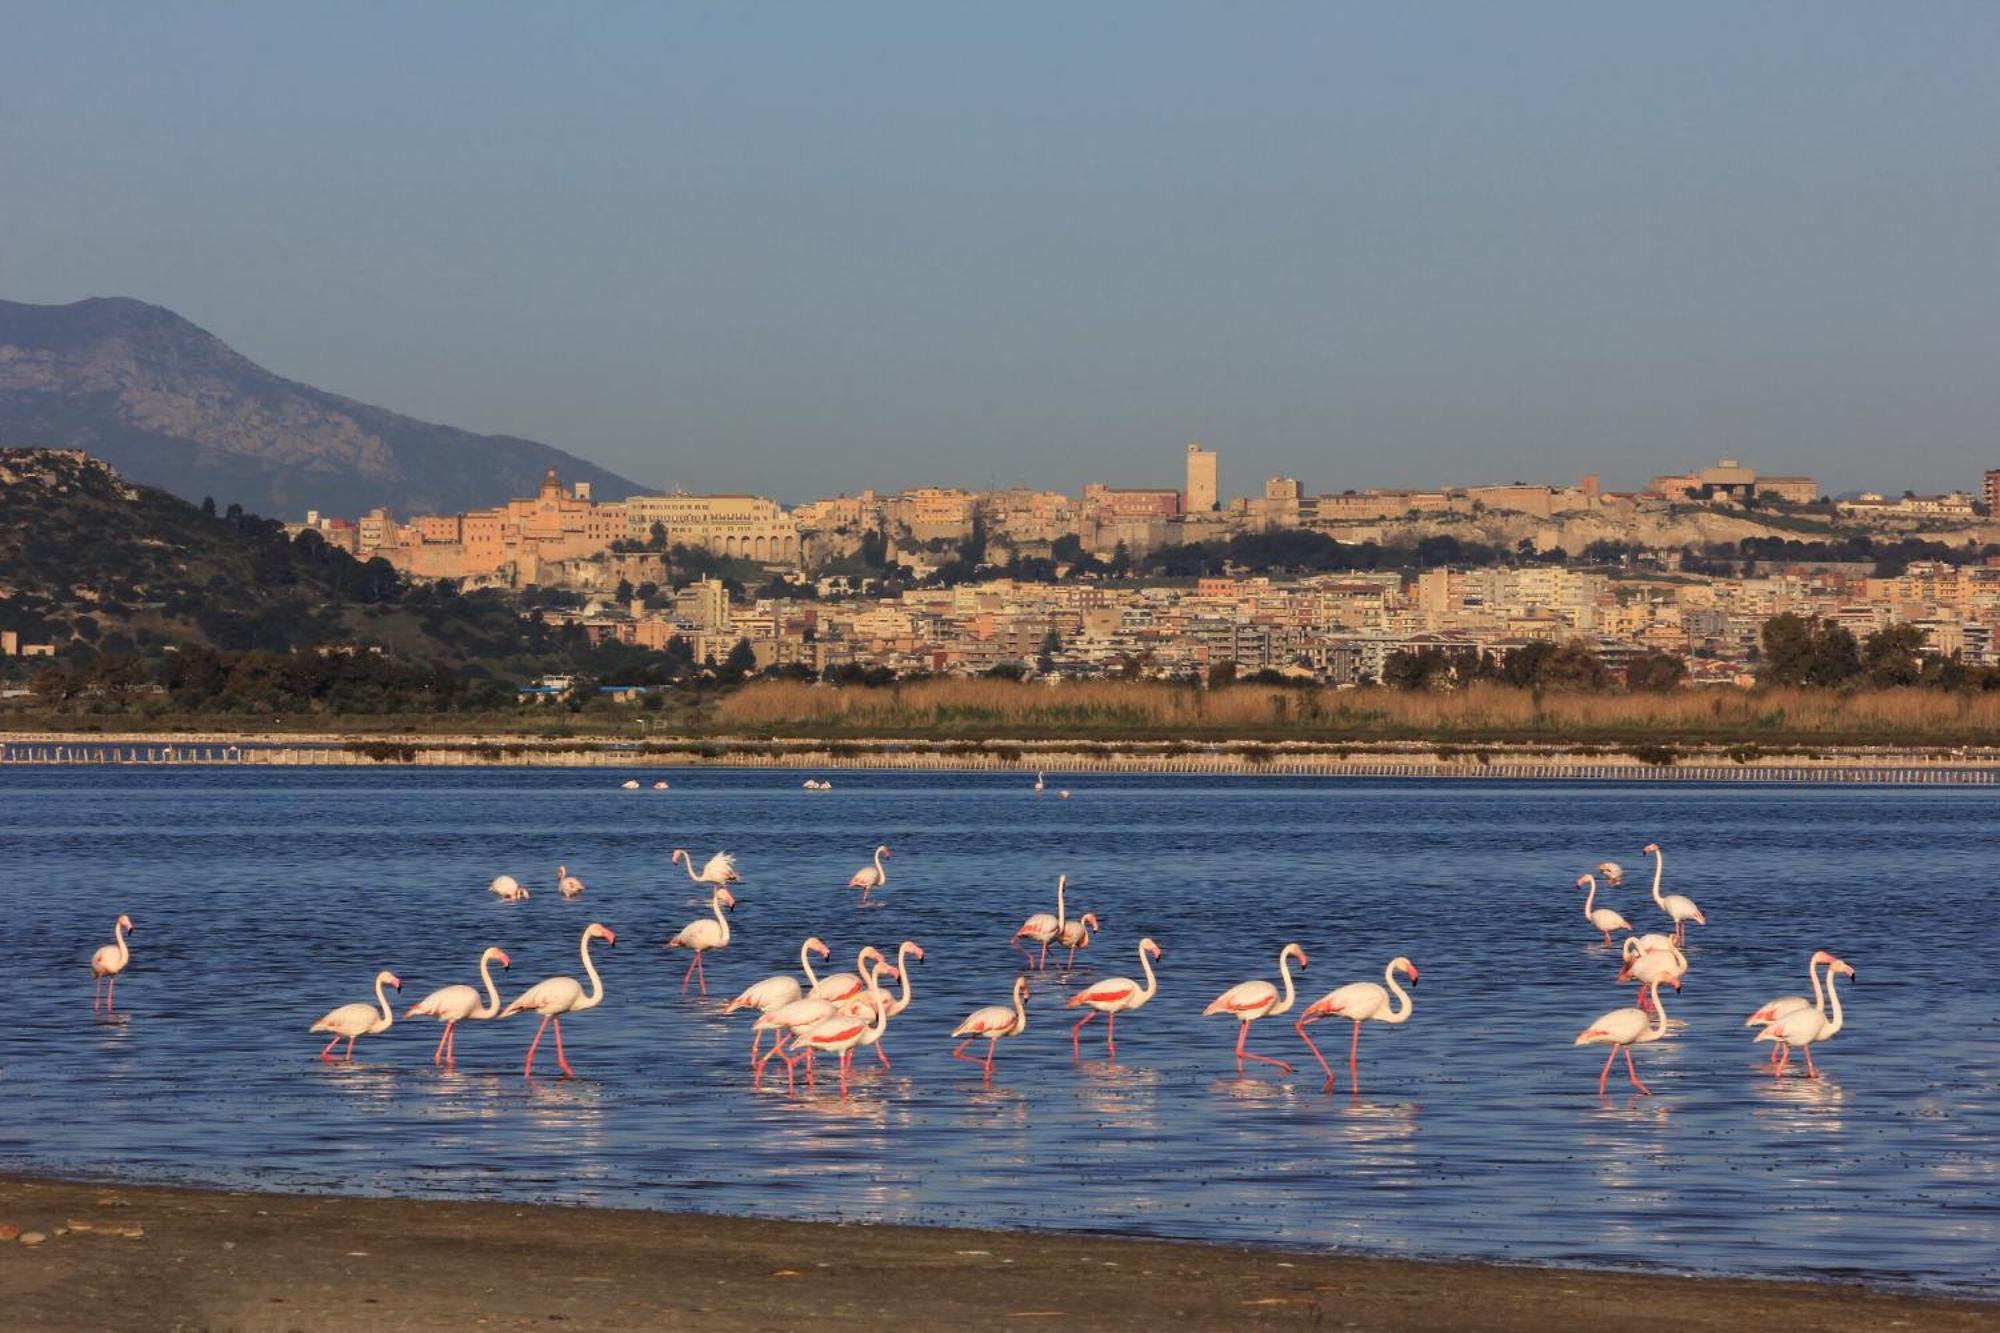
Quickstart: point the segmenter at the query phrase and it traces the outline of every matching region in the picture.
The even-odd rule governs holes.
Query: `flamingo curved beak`
[[[400,990],[403,984],[398,976],[392,975],[387,978],[387,983],[390,987]]]
[[[511,958],[504,951],[496,952],[496,956],[504,968],[511,968]]]
[[[1409,984],[1413,987],[1419,984],[1420,974],[1418,969],[1413,966],[1409,969],[1408,978]]]

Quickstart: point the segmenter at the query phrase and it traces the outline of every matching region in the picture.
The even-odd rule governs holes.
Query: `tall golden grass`
[[[935,679],[876,689],[755,681],[717,703],[712,724],[730,734],[1013,735],[1038,737],[1235,736],[1262,738],[1628,738],[1745,741],[1786,737],[1870,740],[2000,740],[2000,695],[1899,689],[1850,692],[1716,687],[1662,693],[1538,693],[1485,683],[1448,693],[1288,688],[1244,685],[1212,690],[1147,682],[1065,682],[1052,685],[991,679]]]

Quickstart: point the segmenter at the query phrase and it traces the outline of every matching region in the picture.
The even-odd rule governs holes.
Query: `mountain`
[[[271,516],[298,519],[307,508],[353,516],[384,505],[400,515],[462,511],[533,494],[551,467],[567,482],[588,481],[599,499],[617,499],[644,488],[552,446],[510,436],[482,435],[413,419],[276,376],[172,311],[128,298],[94,298],[62,306],[0,301],[0,445],[83,449],[132,477],[195,500],[208,496]]]

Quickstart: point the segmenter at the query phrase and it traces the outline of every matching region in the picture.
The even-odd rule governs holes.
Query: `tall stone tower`
[[[1186,478],[1183,505],[1186,513],[1204,513],[1216,510],[1218,503],[1217,476],[1217,456],[1214,451],[1204,449],[1197,443],[1190,443],[1187,447]]]

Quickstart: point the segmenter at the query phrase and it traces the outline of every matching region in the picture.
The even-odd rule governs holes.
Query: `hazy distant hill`
[[[564,481],[590,481],[598,497],[616,500],[641,487],[547,444],[506,436],[488,436],[423,422],[278,377],[170,310],[125,298],[95,298],[57,307],[0,301],[0,445],[83,449],[132,477],[197,501],[206,495],[268,515],[297,519],[307,507],[350,516],[384,504],[401,514],[463,510],[533,493],[547,468],[555,466]]]

